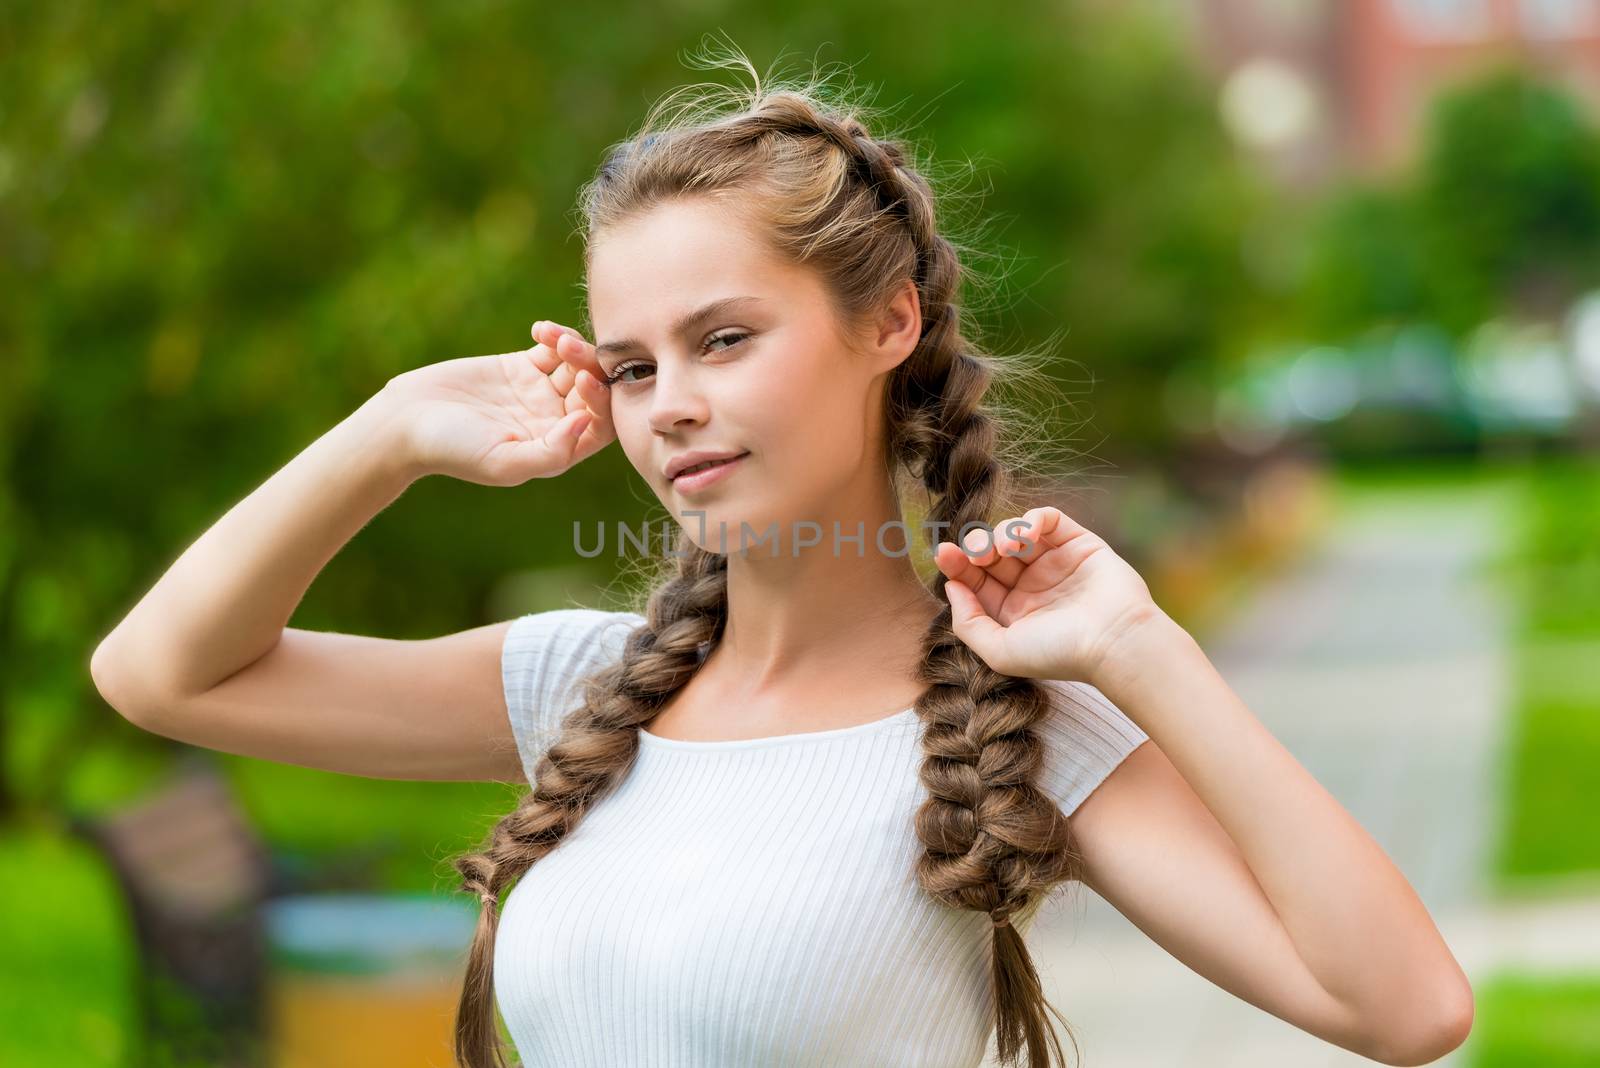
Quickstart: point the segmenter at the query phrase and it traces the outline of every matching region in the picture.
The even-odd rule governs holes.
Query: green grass
[[[1527,479],[1523,528],[1519,532],[1519,559],[1525,570],[1527,603],[1522,623],[1524,633],[1530,637],[1559,636],[1600,640],[1600,460],[1589,458],[1542,465]]]
[[[1595,650],[1528,643],[1518,649],[1517,703],[1508,753],[1509,775],[1496,876],[1503,889],[1511,893],[1531,880],[1592,873],[1600,880],[1600,834],[1592,817],[1598,803],[1594,786],[1600,761],[1600,669]]]
[[[113,880],[89,850],[44,829],[0,832],[0,911],[6,919],[0,973],[0,1065],[70,1065],[93,1068],[121,1065],[131,1023],[132,939]]]
[[[1592,1068],[1600,1063],[1600,975],[1546,976],[1501,973],[1476,986],[1476,1019],[1468,1046],[1471,1068]]]
[[[1492,484],[1507,486],[1520,485],[1527,476],[1530,462],[1521,460],[1479,460],[1472,457],[1444,457],[1377,464],[1341,464],[1335,472],[1334,487],[1342,503],[1362,503],[1367,500],[1387,497],[1398,491],[1430,495],[1454,495],[1465,489],[1480,489]]]
[[[1495,875],[1505,891],[1521,889],[1531,880],[1592,875],[1600,879],[1600,832],[1586,815],[1594,811],[1595,768],[1600,767],[1600,462],[1590,459],[1544,462],[1526,474],[1509,563],[1516,576],[1519,607],[1513,626],[1514,701],[1507,752],[1506,801]]]
[[[134,942],[113,878],[90,849],[49,826],[0,831],[0,914],[5,916],[5,937],[0,940],[0,1065],[70,1064],[77,1068],[111,1068],[122,1064],[126,1047],[132,1042]],[[355,849],[382,854],[373,889],[455,895],[459,880],[448,860],[459,852],[477,847],[495,820],[511,810],[522,786],[496,783],[449,783],[371,780],[223,754],[221,761],[253,823],[273,851],[313,869],[321,861],[335,862]],[[71,780],[73,805],[93,812],[132,798],[161,779],[159,759],[105,745],[85,754]]]

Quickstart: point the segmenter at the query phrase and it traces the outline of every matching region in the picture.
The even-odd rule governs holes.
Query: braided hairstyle
[[[761,76],[733,113],[660,121],[675,94],[653,108],[644,132],[614,147],[580,199],[588,246],[607,228],[669,200],[707,196],[749,213],[777,252],[816,270],[845,322],[864,322],[909,278],[917,287],[923,319],[920,343],[891,374],[885,397],[885,458],[898,490],[921,491],[928,503],[922,526],[932,546],[1017,513],[1018,467],[1001,461],[1000,407],[985,403],[999,360],[976,351],[962,335],[959,295],[966,273],[955,246],[936,224],[933,189],[897,141],[872,137],[856,109],[831,107],[815,83],[762,90]],[[929,793],[914,820],[924,851],[916,867],[919,885],[944,906],[987,913],[994,921],[991,984],[999,1059],[1014,1065],[1025,1050],[1029,1068],[1063,1063],[1062,1049],[1044,1011],[1069,1024],[1046,999],[1016,920],[1027,921],[1051,887],[1082,876],[1067,819],[1053,799],[1033,784],[1045,754],[1036,726],[1050,713],[1047,691],[1036,681],[995,672],[954,634],[938,571],[930,572],[926,588],[944,608],[924,633],[918,675],[926,688],[917,701],[923,759],[918,777]],[[454,860],[465,888],[484,904],[470,951],[456,1025],[456,1056],[466,1068],[504,1068],[494,1009],[492,956],[499,896],[574,829],[587,810],[625,777],[639,749],[638,732],[697,671],[707,649],[722,636],[727,610],[727,557],[696,546],[681,529],[670,575],[648,594],[643,623],[629,633],[622,658],[582,680],[583,705],[571,713],[535,768],[532,789],[493,829],[483,850]]]

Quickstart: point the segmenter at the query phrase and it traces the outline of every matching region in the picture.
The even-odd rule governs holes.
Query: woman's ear
[[[919,294],[914,281],[907,279],[895,293],[879,317],[874,342],[874,351],[885,360],[885,371],[904,361],[915,349],[921,337],[922,320]]]

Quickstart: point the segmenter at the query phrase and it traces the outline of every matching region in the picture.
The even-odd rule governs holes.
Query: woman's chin
[[[763,513],[752,513],[745,509],[720,508],[709,503],[703,507],[682,508],[678,513],[678,522],[690,540],[704,551],[726,554],[739,552],[747,549],[756,551],[777,546],[781,540],[782,525],[779,520]]]

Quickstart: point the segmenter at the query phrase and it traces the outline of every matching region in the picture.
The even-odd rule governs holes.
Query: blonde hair
[[[665,202],[703,196],[744,212],[778,255],[817,271],[843,323],[867,322],[910,279],[919,291],[923,329],[916,350],[891,373],[885,396],[886,455],[899,490],[926,496],[925,523],[952,534],[1021,513],[1022,467],[1005,459],[1007,415],[989,394],[1006,361],[977,350],[964,329],[961,287],[972,280],[953,240],[940,231],[934,189],[902,139],[873,136],[861,105],[836,104],[822,81],[769,86],[737,51],[709,65],[743,67],[755,80],[748,92],[714,86],[687,86],[653,106],[640,132],[613,146],[579,201],[588,249],[605,230]],[[1044,1010],[1067,1022],[1047,1001],[1016,920],[1032,915],[1050,887],[1082,876],[1068,821],[1055,801],[1033,783],[1045,755],[1037,727],[1050,711],[1047,692],[1037,681],[997,673],[952,633],[948,604],[923,635],[918,677],[926,687],[916,703],[923,753],[920,778],[930,794],[915,816],[915,832],[926,848],[915,869],[921,888],[947,907],[985,912],[995,919],[991,976],[998,1056],[1010,1064],[1025,1051],[1029,1068],[1047,1068],[1064,1057]],[[727,609],[727,556],[698,548],[681,529],[670,573],[650,591],[621,659],[582,681],[583,704],[564,719],[560,734],[539,760],[530,792],[493,828],[482,851],[455,859],[465,890],[484,900],[457,1015],[456,1055],[465,1068],[504,1068],[493,999],[493,953],[499,896],[559,843],[628,772],[639,749],[638,730],[698,671],[703,649],[722,635]],[[937,572],[926,581],[931,596],[945,603]]]

